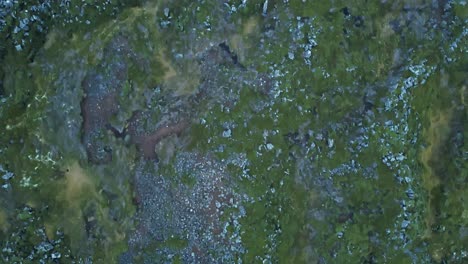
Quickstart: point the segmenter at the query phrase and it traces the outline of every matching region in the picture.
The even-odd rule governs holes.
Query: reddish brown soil
[[[131,137],[131,142],[136,145],[137,149],[141,156],[147,159],[156,159],[155,146],[163,139],[169,136],[174,135],[179,135],[189,126],[189,122],[185,121],[180,121],[176,123],[169,124],[158,128],[154,131],[150,133],[144,132],[141,131],[141,125],[144,115],[141,111],[134,112],[134,114],[130,120],[129,119],[127,130],[123,133]]]

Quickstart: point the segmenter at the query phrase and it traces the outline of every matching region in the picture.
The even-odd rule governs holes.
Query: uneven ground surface
[[[227,1],[112,0],[104,1],[30,1],[0,0],[0,257],[2,263],[464,263],[468,262],[468,151],[467,147],[468,47],[468,2],[456,0],[335,1],[249,0]]]

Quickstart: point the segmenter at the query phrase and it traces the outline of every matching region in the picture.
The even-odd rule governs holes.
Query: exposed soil
[[[169,136],[174,135],[179,135],[189,126],[189,122],[184,120],[159,127],[154,131],[150,133],[144,132],[141,128],[144,115],[141,111],[136,111],[133,115],[128,122],[127,129],[120,135],[124,137],[128,134],[132,143],[136,145],[138,151],[143,158],[148,159],[157,159],[155,150],[155,146],[163,139]]]

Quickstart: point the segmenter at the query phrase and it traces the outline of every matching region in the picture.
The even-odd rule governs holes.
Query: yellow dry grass
[[[259,28],[259,18],[256,16],[251,16],[244,25],[243,30],[243,35],[247,35],[258,32]]]
[[[170,62],[166,57],[163,51],[161,50],[159,53],[160,62],[165,69],[165,73],[163,78],[166,82],[176,76],[177,74],[176,70],[173,68]]]
[[[95,194],[95,189],[90,177],[85,171],[78,163],[79,162],[74,162],[70,167],[69,165],[65,174],[65,194],[64,194],[66,201],[70,204],[75,204],[79,198],[83,196],[84,193],[90,194]]]
[[[166,71],[163,78],[165,86],[169,89],[173,90],[176,96],[192,95],[196,92],[200,82],[200,70],[198,65],[195,61],[187,63],[182,69],[178,68],[177,70],[175,69],[162,51],[159,51],[159,60]]]
[[[445,111],[432,114],[429,126],[424,132],[424,136],[429,146],[422,151],[420,158],[425,170],[422,176],[424,186],[429,194],[429,200],[426,218],[426,232],[425,237],[428,238],[432,235],[432,226],[435,222],[435,217],[432,208],[434,198],[431,194],[432,190],[440,185],[440,175],[438,175],[434,169],[434,164],[436,164],[440,158],[444,158],[439,156],[441,153],[440,149],[447,140],[450,134],[450,124],[452,116],[452,111],[450,110]]]
[[[248,42],[251,35],[258,34],[260,30],[259,23],[259,17],[255,16],[252,16],[243,24],[242,31],[236,34],[233,34],[229,39],[229,45],[232,50],[236,53],[240,62],[244,63],[246,58],[246,54],[245,50],[250,48],[252,44]]]

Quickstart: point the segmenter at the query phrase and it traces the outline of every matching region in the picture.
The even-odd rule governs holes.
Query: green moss
[[[279,83],[281,92],[276,99],[263,95],[256,88],[242,87],[239,102],[227,113],[215,107],[203,115],[204,123],[191,126],[191,150],[215,154],[218,159],[228,159],[234,154],[247,154],[248,167],[227,166],[239,192],[254,198],[254,202],[245,204],[247,216],[241,219],[242,242],[247,252],[241,258],[247,263],[259,263],[268,256],[275,262],[311,263],[322,259],[329,263],[422,262],[448,262],[455,252],[461,252],[466,239],[456,235],[467,222],[465,148],[461,142],[467,137],[467,112],[458,106],[466,105],[466,60],[460,59],[448,64],[449,58],[462,58],[465,41],[461,39],[452,51],[453,36],[461,37],[467,26],[463,24],[466,7],[452,2],[453,17],[443,30],[426,27],[425,36],[412,27],[402,27],[401,33],[392,28],[390,23],[416,23],[401,17],[402,7],[416,6],[424,2],[391,1],[371,3],[363,0],[325,2],[315,1],[270,1],[266,12],[273,15],[261,16],[264,1],[250,1],[225,19],[238,27],[231,32],[237,37],[229,40],[235,52],[245,51],[243,64],[261,74],[268,74],[277,70],[281,75],[271,78]],[[102,57],[104,47],[118,34],[126,35],[137,56],[127,61],[129,72],[121,94],[121,116],[115,116],[111,123],[121,127],[135,109],[146,105],[145,90],[165,82],[170,90],[181,82],[166,82],[167,74],[193,71],[189,66],[175,65],[168,53],[185,52],[190,39],[205,47],[203,41],[219,38],[216,28],[220,17],[212,12],[223,5],[216,2],[181,1],[167,4],[171,18],[165,18],[163,5],[149,4],[145,7],[127,8],[114,22],[102,17],[88,36],[88,28],[80,24],[75,29],[65,26],[50,34],[44,48],[29,66],[25,62],[34,57],[26,52],[20,57],[9,51],[3,66],[5,94],[13,94],[0,109],[0,126],[6,128],[0,136],[2,164],[16,175],[9,183],[19,195],[7,199],[18,204],[29,204],[33,211],[19,211],[15,216],[25,234],[22,246],[29,249],[43,240],[34,233],[36,227],[51,225],[53,230],[65,230],[65,244],[79,257],[93,254],[95,261],[116,261],[118,254],[126,249],[125,234],[131,230],[133,222],[126,217],[135,213],[131,198],[128,176],[136,156],[134,147],[126,148],[125,143],[104,131],[98,135],[101,141],[112,146],[117,158],[106,168],[81,168],[94,179],[87,183],[90,191],[75,199],[73,206],[49,194],[61,192],[68,178],[63,165],[83,158],[83,154],[73,152],[73,148],[62,145],[42,128],[49,99],[58,89],[56,82],[60,77],[60,68],[79,74],[113,59]],[[171,158],[159,171],[178,184],[194,187],[196,180],[189,172],[178,179]],[[363,98],[368,90],[375,91],[372,112],[375,118],[362,112]],[[87,240],[83,218],[94,218],[97,223],[96,239]],[[187,241],[175,236],[160,244],[176,251],[187,247]],[[310,37],[318,41],[311,50],[310,66],[303,57],[301,45],[308,44]],[[71,60],[84,57],[83,65],[61,65],[65,51]],[[222,65],[217,76],[227,84],[232,68]],[[396,163],[384,164],[383,157],[400,153],[406,158]],[[429,10],[405,10],[426,23]],[[291,31],[304,21],[309,22],[299,30],[305,37],[293,41]],[[223,123],[236,124],[230,137],[223,137]],[[303,139],[309,130],[326,135],[323,139]],[[258,21],[254,33],[246,33],[244,29],[253,18]],[[323,178],[324,189],[315,190],[308,185]],[[89,17],[99,16],[99,10],[91,6],[85,10]],[[419,84],[408,88],[403,81],[412,76]],[[157,121],[162,113],[155,111],[146,124]],[[414,73],[408,66],[422,65],[423,73]],[[203,112],[210,104],[204,101],[194,109]],[[294,60],[287,58],[292,46],[296,47]],[[403,211],[410,224],[402,230]],[[416,199],[408,199],[406,192],[411,187]],[[161,30],[158,24],[170,19],[169,26]],[[307,169],[301,169],[298,161],[309,162]],[[361,141],[365,147],[360,148],[349,140]],[[41,69],[41,61],[55,67]],[[45,206],[49,213],[36,217]],[[265,109],[259,110],[258,103],[267,102]],[[21,253],[8,260],[26,258]],[[200,74],[195,72],[194,83],[198,84]],[[333,146],[328,146],[327,138],[335,140]],[[79,9],[71,8],[70,15],[75,15]],[[79,138],[74,138],[72,144],[80,145]],[[265,147],[268,142],[274,146],[270,151]],[[171,261],[180,263],[181,257],[177,256]],[[264,50],[257,51],[261,39]],[[77,91],[75,102],[83,95]],[[361,121],[363,130],[354,126]],[[393,80],[399,83],[394,91]],[[192,94],[194,89],[181,90]],[[353,161],[355,167],[345,167]],[[79,250],[85,243],[87,250]],[[308,148],[313,141],[315,148]],[[217,152],[222,145],[224,152]]]
[[[184,174],[181,179],[181,182],[185,185],[189,187],[194,187],[196,183],[196,181],[197,181],[195,177],[189,174]]]
[[[187,240],[182,238],[173,237],[166,239],[161,245],[161,247],[167,247],[173,249],[183,249],[187,247],[188,245]]]

